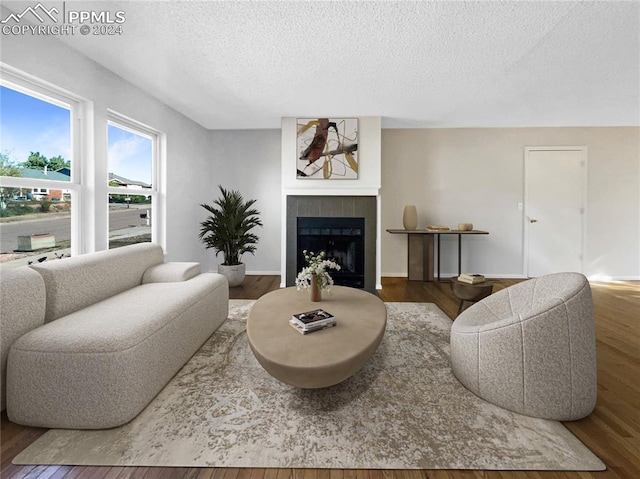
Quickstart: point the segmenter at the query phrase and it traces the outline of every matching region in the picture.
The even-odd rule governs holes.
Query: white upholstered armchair
[[[528,280],[505,289],[484,299],[462,313],[453,323],[451,333],[451,362],[454,373],[463,385],[480,397],[501,407],[530,416],[558,420],[575,420],[587,416],[595,407],[597,391],[595,329],[591,291],[587,279],[579,273],[557,273]]]

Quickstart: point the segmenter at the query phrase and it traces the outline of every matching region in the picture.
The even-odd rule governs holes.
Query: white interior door
[[[547,149],[527,148],[525,156],[525,272],[528,277],[536,277],[551,273],[569,271],[582,272],[584,241],[584,221],[585,217],[584,200],[586,196],[586,148],[564,149]]]

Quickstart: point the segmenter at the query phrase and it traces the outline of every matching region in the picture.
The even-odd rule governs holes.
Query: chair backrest
[[[504,289],[482,300],[481,303],[488,307],[497,318],[505,319],[518,314],[524,319],[555,306],[567,303],[577,296],[584,296],[585,302],[591,303],[591,293],[588,281],[583,274],[571,272],[561,272],[534,278],[514,285]]]
[[[43,277],[46,289],[46,309],[45,322],[49,322],[103,300],[141,284],[144,273],[149,267],[162,263],[164,259],[162,248],[158,245],[150,243],[140,243],[119,248],[36,264],[29,266]]]

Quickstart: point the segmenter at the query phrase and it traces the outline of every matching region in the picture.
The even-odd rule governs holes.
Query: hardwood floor
[[[585,419],[563,424],[606,463],[608,470],[596,473],[552,472],[533,471],[521,472],[505,471],[411,470],[256,469],[208,468],[99,467],[71,466],[16,466],[11,464],[13,457],[44,433],[44,429],[29,428],[9,422],[5,412],[2,413],[0,432],[0,475],[2,479],[34,478],[43,479],[106,479],[145,478],[149,479],[172,478],[229,479],[452,479],[475,478],[497,479],[508,478],[544,479],[549,478],[570,479],[629,479],[640,478],[640,282],[624,282],[620,283],[591,283],[595,309],[598,364],[598,401],[595,411]],[[450,290],[449,283],[408,282],[405,278],[383,278],[383,289],[378,293],[384,301],[434,302],[451,318],[455,317],[458,305]],[[230,290],[230,297],[240,299],[256,299],[267,292],[278,288],[280,278],[275,276],[248,276],[243,285]],[[518,280],[496,280],[494,291],[514,284]]]

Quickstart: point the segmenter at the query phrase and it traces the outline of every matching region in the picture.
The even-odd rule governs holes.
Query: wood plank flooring
[[[622,282],[618,283],[592,283],[595,312],[598,362],[598,400],[596,408],[590,416],[581,420],[563,424],[607,464],[607,471],[594,473],[526,471],[394,470],[187,468],[118,467],[52,466],[16,466],[11,463],[13,457],[43,434],[46,430],[26,427],[11,423],[3,411],[0,423],[0,479],[122,479],[131,478],[164,479],[412,479],[585,479],[640,479],[640,282]],[[449,317],[454,318],[459,306],[447,283],[410,282],[403,278],[383,278],[380,296],[384,301],[435,302]],[[231,299],[256,299],[267,292],[279,288],[279,276],[248,276],[243,285],[230,290]],[[495,280],[494,292],[514,283],[518,280]]]

